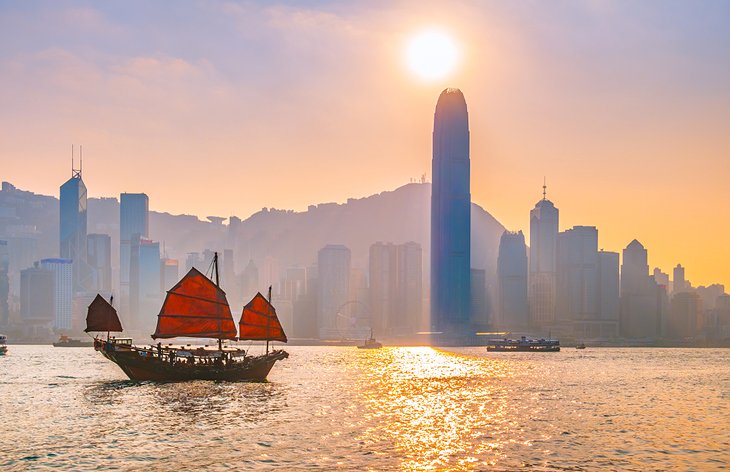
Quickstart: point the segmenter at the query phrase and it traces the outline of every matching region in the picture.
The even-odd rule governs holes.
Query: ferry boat
[[[487,351],[492,352],[560,352],[560,344],[558,340],[550,339],[529,339],[523,336],[517,340],[507,339],[490,341],[487,347]]]
[[[172,381],[195,380],[238,381],[264,381],[276,361],[288,358],[288,353],[283,350],[269,350],[269,341],[288,342],[271,302],[271,287],[268,301],[260,292],[244,307],[237,331],[225,293],[219,286],[218,273],[218,256],[215,252],[212,267],[215,277],[215,282],[194,267],[168,292],[159,314],[156,331],[151,337],[155,340],[182,337],[218,339],[217,348],[163,345],[161,341],[148,347],[134,345],[131,339],[110,337],[110,332],[123,332],[116,310],[99,294],[89,307],[86,332],[107,332],[107,338],[95,337],[94,346],[104,357],[117,364],[131,380]],[[250,355],[247,350],[223,345],[224,340],[266,340],[266,353],[259,355]]]
[[[0,334],[0,355],[5,355],[7,351],[7,338],[4,334]]]
[[[65,335],[61,335],[58,341],[53,343],[53,347],[91,347],[94,345],[93,341],[83,341],[76,339],[71,338]]]
[[[371,330],[369,338],[365,340],[363,345],[357,345],[358,349],[378,349],[382,348],[382,344],[374,339],[372,328]]]

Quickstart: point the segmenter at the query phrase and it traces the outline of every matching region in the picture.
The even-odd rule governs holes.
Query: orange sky
[[[70,143],[84,145],[84,177],[91,196],[115,196],[122,192],[147,192],[152,209],[177,213],[246,217],[263,206],[302,210],[309,204],[360,197],[397,187],[425,173],[430,177],[433,112],[439,92],[448,85],[463,89],[471,116],[472,198],[510,229],[528,231],[528,212],[540,197],[543,176],[547,176],[549,196],[561,210],[561,230],[578,224],[598,226],[600,247],[618,252],[636,237],[649,249],[650,265],[668,271],[679,261],[695,285],[719,282],[730,286],[729,218],[730,190],[730,35],[722,20],[730,14],[727,4],[707,2],[666,6],[650,3],[596,1],[547,5],[540,2],[453,2],[448,9],[422,2],[271,4],[215,2],[182,4],[173,14],[162,5],[135,4],[135,9],[68,1],[0,6],[0,104],[1,178],[38,193],[58,195],[58,187],[69,175]],[[403,51],[408,38],[432,25],[449,32],[462,48],[462,66],[445,81],[423,82],[406,69]]]

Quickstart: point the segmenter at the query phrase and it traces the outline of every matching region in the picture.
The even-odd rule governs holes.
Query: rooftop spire
[[[544,177],[543,192],[543,201],[547,200],[546,197],[546,177]]]

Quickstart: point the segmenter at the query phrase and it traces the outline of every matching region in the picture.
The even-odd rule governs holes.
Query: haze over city
[[[71,142],[84,145],[84,174],[92,197],[139,191],[149,193],[152,209],[177,213],[245,217],[263,207],[301,210],[313,203],[344,200],[390,190],[424,174],[430,179],[430,139],[435,98],[446,86],[458,86],[468,99],[471,124],[472,200],[487,209],[509,229],[528,231],[527,212],[541,195],[543,177],[547,177],[549,197],[562,209],[561,228],[587,223],[599,227],[602,247],[618,251],[636,237],[651,249],[650,264],[667,271],[678,262],[691,269],[687,276],[699,284],[730,283],[730,262],[722,234],[730,234],[730,223],[723,216],[730,194],[725,181],[730,170],[730,89],[728,4],[716,2],[664,4],[601,1],[577,3],[458,2],[449,4],[413,2],[326,3],[253,3],[207,2],[178,5],[139,3],[131,10],[128,3],[44,2],[4,3],[1,18],[0,70],[3,77],[0,139],[3,143],[3,178],[21,188],[56,195],[60,176],[69,174]],[[459,54],[452,71],[437,78],[415,74],[407,59],[409,41],[428,30],[449,36]]]

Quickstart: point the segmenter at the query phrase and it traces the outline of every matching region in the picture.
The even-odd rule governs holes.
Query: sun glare
[[[439,30],[428,30],[418,34],[409,41],[406,52],[406,58],[408,66],[412,72],[422,79],[430,81],[446,78],[454,70],[459,60],[459,51],[456,44],[450,36]]]

